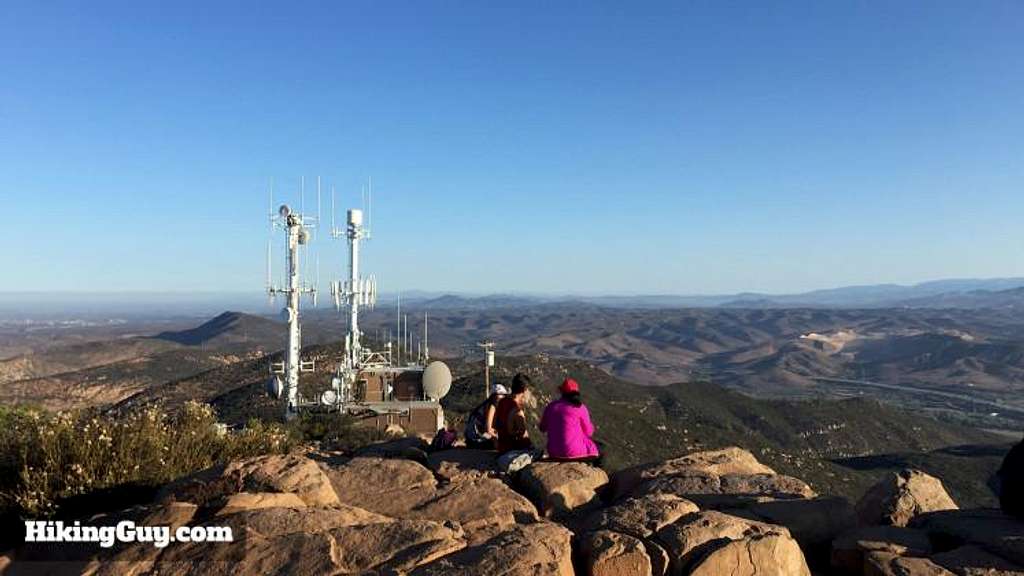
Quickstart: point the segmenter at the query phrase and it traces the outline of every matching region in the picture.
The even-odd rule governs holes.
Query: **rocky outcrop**
[[[592,465],[579,462],[534,462],[518,473],[515,484],[536,504],[542,515],[549,517],[563,517],[575,511],[595,508],[600,505],[598,491],[608,483],[608,477],[605,471]]]
[[[870,489],[858,503],[856,509],[861,522],[868,525],[885,525],[906,526],[912,518],[922,513],[942,510],[957,509],[957,505],[948,494],[939,479],[918,470],[905,469],[888,475]]]
[[[830,563],[834,573],[854,576],[933,576],[948,575],[969,576],[1024,576],[1024,523],[998,510],[958,510],[939,480],[917,471],[906,470],[887,476],[870,490],[856,507],[861,520],[874,521],[876,525],[861,526],[843,533],[832,541]]]
[[[637,576],[736,575],[810,576],[810,567],[820,574],[877,575],[956,574],[960,576],[1024,574],[1024,524],[996,510],[947,510],[927,512],[945,491],[915,474],[885,481],[893,497],[877,497],[884,492],[876,486],[872,501],[891,513],[884,521],[910,523],[910,527],[887,525],[857,526],[857,511],[843,498],[819,497],[799,479],[774,473],[743,450],[729,449],[697,453],[632,469],[611,483],[620,490],[618,498],[606,502],[608,477],[602,470],[583,463],[535,462],[511,478],[494,476],[492,453],[460,449],[419,454],[416,446],[393,441],[354,456],[316,453],[250,459],[203,471],[167,485],[153,505],[121,511],[93,521],[106,526],[128,517],[138,524],[232,529],[233,543],[175,543],[162,549],[143,543],[116,546],[107,552],[96,547],[63,547],[71,570],[101,575],[126,574],[365,574],[465,575],[494,573],[506,575],[573,574]],[[27,546],[13,554],[13,572],[26,561],[49,557],[50,548]]]

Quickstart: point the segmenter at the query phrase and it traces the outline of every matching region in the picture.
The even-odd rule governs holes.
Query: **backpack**
[[[431,450],[435,451],[448,449],[453,447],[458,437],[456,431],[450,429],[442,428],[441,427],[435,435],[430,445]]]

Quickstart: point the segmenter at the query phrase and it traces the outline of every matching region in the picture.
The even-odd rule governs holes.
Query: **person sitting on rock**
[[[497,384],[492,387],[492,393],[487,399],[473,410],[467,420],[464,434],[468,448],[491,450],[496,448],[495,441],[497,436],[496,423],[497,405],[508,394],[508,390],[501,384]]]
[[[521,373],[517,373],[513,378],[511,385],[511,394],[505,397],[498,403],[495,416],[497,435],[497,449],[500,454],[511,451],[527,451],[532,449],[532,443],[528,435],[526,416],[524,408],[530,381],[529,377]]]
[[[560,398],[551,402],[545,409],[539,424],[539,429],[547,434],[547,452],[550,459],[569,461],[590,461],[599,464],[600,453],[597,445],[593,439],[594,429],[587,407],[582,402],[578,384],[573,378],[566,378],[559,388]]]

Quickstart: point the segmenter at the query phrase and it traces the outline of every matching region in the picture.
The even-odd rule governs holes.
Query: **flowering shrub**
[[[59,499],[128,483],[155,485],[236,458],[289,451],[296,442],[283,426],[254,421],[241,431],[228,431],[218,423],[212,408],[204,403],[189,402],[173,415],[153,407],[118,417],[97,415],[89,412],[50,412],[26,408],[0,408],[0,505],[34,517],[52,514]]]

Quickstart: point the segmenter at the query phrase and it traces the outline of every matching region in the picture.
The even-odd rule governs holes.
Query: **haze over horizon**
[[[1024,7],[1014,2],[958,3],[729,5],[713,4],[444,5],[359,3],[325,6],[296,2],[285,14],[258,5],[181,3],[166,7],[110,2],[87,5],[15,2],[0,25],[0,64],[6,72],[0,103],[0,189],[7,215],[0,240],[7,247],[5,292],[84,291],[258,292],[263,286],[268,181],[295,204],[299,176],[307,176],[306,208],[314,205],[316,175],[339,187],[339,213],[356,202],[366,176],[374,178],[374,239],[366,246],[366,270],[378,274],[383,291],[573,294],[790,294],[839,286],[916,283],[940,278],[1023,277],[1024,138],[1021,18]],[[321,242],[322,281],[339,276],[347,260],[343,242]]]

